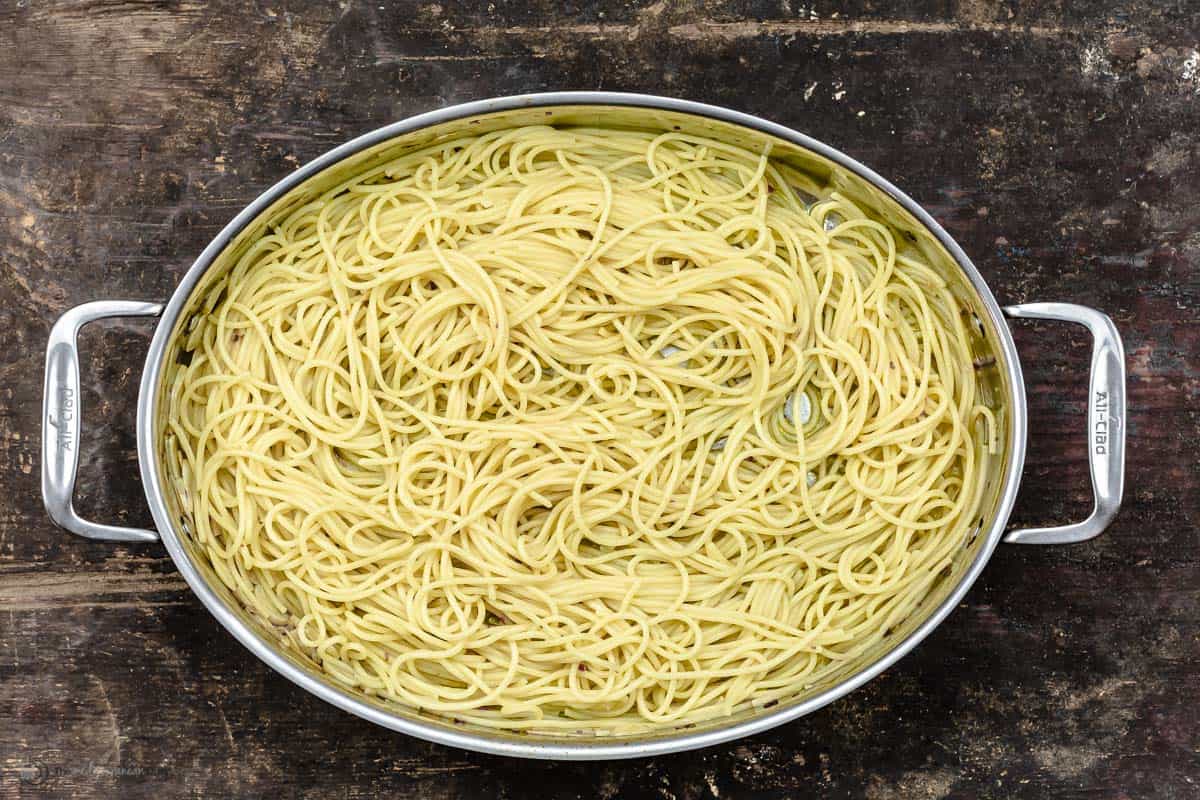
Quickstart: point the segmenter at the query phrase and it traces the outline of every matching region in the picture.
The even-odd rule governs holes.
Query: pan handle
[[[120,527],[91,522],[78,517],[73,507],[73,497],[79,458],[78,448],[82,413],[77,336],[80,328],[90,322],[111,317],[159,316],[164,308],[161,304],[135,301],[105,300],[82,304],[66,311],[53,326],[47,347],[43,405],[42,456],[41,484],[44,504],[51,518],[60,526],[83,537],[99,540],[143,542],[158,540],[158,534],[150,530]]]
[[[1040,544],[1074,543],[1089,540],[1102,532],[1116,515],[1123,497],[1126,427],[1126,379],[1123,346],[1116,327],[1107,315],[1088,307],[1064,303],[1033,303],[1006,307],[1005,312],[1009,317],[1066,321],[1085,325],[1092,334],[1093,342],[1089,387],[1088,414],[1089,463],[1094,497],[1094,509],[1085,521],[1062,526],[1014,530],[1005,536],[1004,541],[1011,543]]]

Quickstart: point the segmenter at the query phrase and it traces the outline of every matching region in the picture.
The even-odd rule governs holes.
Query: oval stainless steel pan
[[[166,303],[116,300],[89,302],[66,312],[53,328],[47,350],[42,445],[42,487],[46,508],[56,523],[75,533],[92,539],[162,543],[194,592],[221,624],[269,666],[322,699],[377,724],[440,743],[485,752],[530,758],[597,759],[645,756],[708,746],[768,729],[816,710],[873,678],[915,647],[962,599],[1000,541],[1040,544],[1080,542],[1099,534],[1115,515],[1123,493],[1125,429],[1125,372],[1121,340],[1109,317],[1092,309],[1060,302],[1028,304],[1001,309],[985,281],[962,250],[930,215],[889,182],[850,157],[810,137],[762,119],[723,108],[661,97],[603,92],[568,92],[518,96],[461,104],[401,121],[357,138],[321,156],[272,187],[237,215],[201,254]],[[798,689],[794,697],[773,707],[747,709],[723,720],[636,737],[519,734],[477,729],[340,687],[300,654],[287,650],[238,604],[194,553],[185,498],[166,478],[161,466],[170,443],[163,433],[164,400],[191,321],[218,290],[237,254],[276,218],[347,176],[414,148],[457,136],[525,124],[581,125],[695,133],[770,152],[831,191],[839,191],[888,224],[939,271],[971,319],[981,392],[996,414],[1001,430],[1002,453],[992,461],[977,509],[977,525],[953,567],[910,618],[878,646],[823,684]],[[1005,532],[1018,487],[1026,449],[1027,410],[1021,368],[1008,324],[1008,317],[1058,320],[1086,325],[1094,339],[1086,425],[1095,508],[1085,521],[1056,527]],[[99,319],[125,316],[159,317],[145,364],[138,401],[137,434],[141,476],[157,531],[129,529],[82,520],[73,510],[72,495],[78,459],[81,401],[76,338],[80,326]]]

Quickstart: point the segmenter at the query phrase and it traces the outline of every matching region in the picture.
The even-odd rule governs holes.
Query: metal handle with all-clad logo
[[[1040,544],[1072,543],[1088,540],[1102,532],[1116,514],[1123,498],[1126,426],[1125,369],[1123,346],[1117,330],[1109,317],[1093,308],[1067,303],[1034,303],[1005,307],[1005,312],[1011,317],[1075,322],[1088,328],[1093,338],[1088,407],[1089,464],[1095,501],[1092,513],[1082,522],[1061,526],[1016,530],[1005,535],[1005,542]]]
[[[78,516],[73,507],[73,495],[79,458],[79,437],[82,409],[77,338],[79,329],[89,322],[110,317],[157,316],[162,313],[162,304],[135,301],[107,300],[83,304],[64,313],[52,328],[47,348],[43,409],[42,462],[42,492],[45,506],[52,519],[63,528],[87,538],[114,541],[153,541],[159,538],[154,531],[113,526],[87,521]]]

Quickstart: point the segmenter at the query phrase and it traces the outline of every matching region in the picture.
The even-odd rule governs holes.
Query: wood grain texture
[[[0,798],[113,797],[718,798],[1200,798],[1200,789],[1200,191],[1200,18],[1193,3],[1169,0],[1072,4],[998,0],[609,2],[540,0],[385,2],[6,2],[0,4],[0,555]],[[1069,300],[1107,310],[1123,333],[1129,360],[1129,487],[1124,511],[1104,537],[1076,547],[1001,547],[965,603],[915,652],[871,684],[812,716],[754,738],[692,754],[613,764],[524,763],[446,749],[372,727],[310,697],[261,665],[226,634],[190,594],[161,547],[91,543],[56,530],[42,512],[37,479],[42,356],[50,324],[66,307],[95,298],[162,299],[218,229],[268,185],[340,141],[398,118],[465,99],[560,88],[601,88],[653,92],[729,105],[798,128],[862,159],[922,201],[974,258],[1002,302]],[[1080,331],[1021,323],[1016,329],[1028,380],[1032,420],[1030,456],[1014,525],[1056,523],[1085,515],[1089,500],[1082,421],[1089,342]],[[136,474],[132,415],[148,324],[126,321],[87,332],[80,512],[108,522],[149,525]]]

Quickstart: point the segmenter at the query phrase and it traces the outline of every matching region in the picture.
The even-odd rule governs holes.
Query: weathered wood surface
[[[1186,0],[1074,3],[987,0],[876,2],[603,3],[538,0],[410,3],[234,2],[214,3],[3,1],[0,11],[0,621],[0,797],[558,797],[1179,798],[1200,797],[1200,471],[1200,13]],[[1124,333],[1130,370],[1129,467],[1126,509],[1104,538],[1069,548],[1002,547],[965,603],[919,650],[862,690],[801,721],[751,739],[693,754],[606,765],[524,763],[445,749],[375,728],[315,700],[269,671],[232,640],[189,594],[161,547],[95,544],[55,530],[41,509],[37,475],[42,353],[51,321],[68,306],[100,297],[164,298],[205,243],[261,189],[339,141],[397,118],[466,99],[556,88],[628,89],[711,101],[766,116],[829,141],[877,168],[926,204],[973,256],[1003,302],[1068,299],[1107,310]],[[1089,501],[1082,420],[1088,344],[1078,331],[1021,324],[1018,332],[1029,383],[1033,425],[1029,464],[1014,523],[1053,523],[1084,515]],[[131,321],[86,334],[84,474],[78,508],[99,519],[148,525],[133,456],[134,395],[149,326]]]

